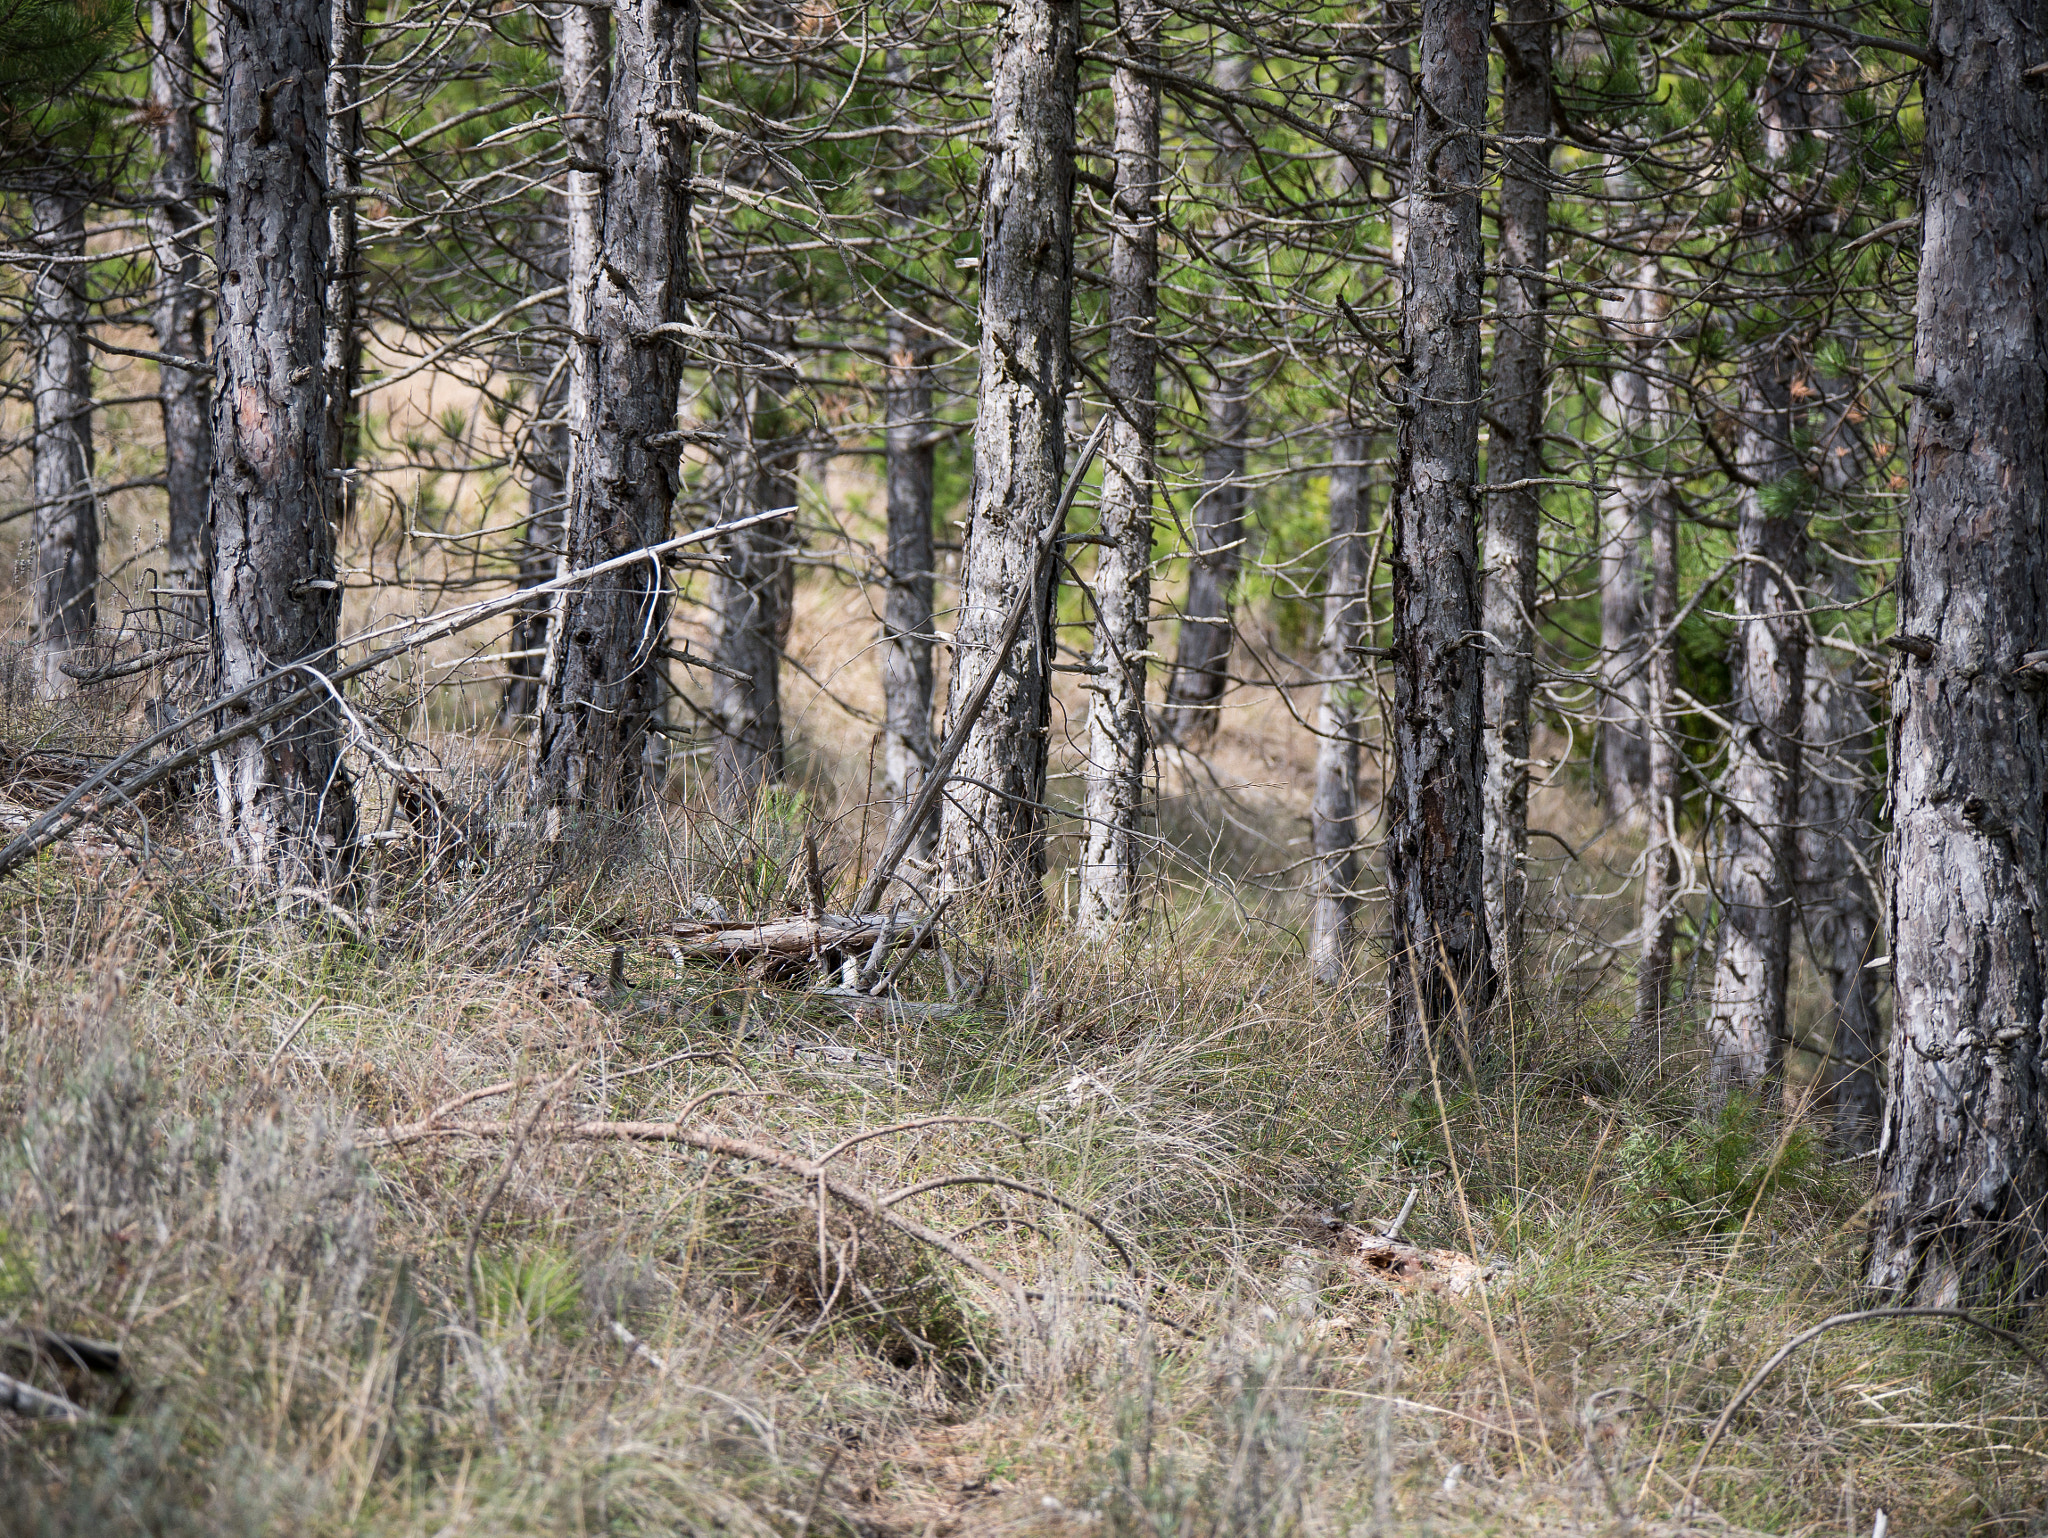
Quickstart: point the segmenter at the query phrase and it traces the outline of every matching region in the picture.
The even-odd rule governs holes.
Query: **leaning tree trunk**
[[[1189,587],[1165,703],[1165,723],[1173,741],[1190,746],[1205,742],[1217,729],[1234,636],[1232,597],[1241,568],[1248,494],[1245,482],[1246,444],[1250,414],[1249,377],[1240,366],[1217,372],[1204,402],[1208,443],[1204,451],[1201,492],[1193,510],[1193,546]]]
[[[781,780],[785,762],[779,673],[792,619],[794,518],[778,518],[730,533],[721,541],[723,559],[712,579],[711,603],[718,629],[709,715],[715,732],[714,765],[720,804],[728,816],[744,817],[762,786]],[[784,397],[793,382],[775,370],[750,379],[734,411],[725,471],[724,520],[732,521],[796,504],[799,440],[790,432]]]
[[[1364,432],[1347,427],[1333,437],[1334,456],[1328,487],[1328,537],[1318,671],[1321,681],[1311,813],[1311,918],[1308,958],[1312,976],[1321,986],[1336,987],[1348,982],[1359,879],[1356,821],[1362,685],[1360,647],[1367,607],[1366,466],[1369,440]]]
[[[1015,0],[998,21],[992,100],[992,135],[983,178],[979,391],[975,440],[975,475],[950,688],[948,729],[993,668],[1002,671],[964,744],[945,803],[938,854],[947,887],[978,893],[1002,906],[1033,911],[1042,904],[1053,580],[1051,563],[1038,561],[1039,547],[1059,506],[1065,469],[1064,401],[1070,381],[1074,170],[1079,9],[1076,0]],[[1006,656],[993,654],[1011,610],[1022,598],[1035,612]]]
[[[1869,704],[1857,682],[1851,658],[1826,648],[1808,657],[1803,714],[1803,768],[1796,847],[1798,908],[1814,963],[1827,982],[1833,1017],[1832,1040],[1825,1074],[1837,1144],[1853,1152],[1864,1152],[1874,1139],[1883,1102],[1877,1072],[1881,1033],[1877,1005],[1878,913],[1868,873],[1878,842],[1872,819],[1870,773],[1875,744]],[[1829,559],[1824,570],[1835,602],[1852,606],[1864,596],[1853,566]]]
[[[1546,402],[1545,274],[1548,247],[1551,105],[1549,0],[1511,0],[1506,24],[1498,30],[1504,56],[1502,122],[1504,137],[1490,440],[1487,467],[1482,625],[1488,641],[1484,668],[1483,763],[1485,814],[1484,890],[1493,969],[1504,987],[1511,985],[1521,961],[1525,913],[1530,729],[1539,550],[1538,534]]]
[[[2048,1002],[2048,834],[2041,793],[2048,780],[2048,701],[2041,655],[2048,647],[2048,247],[2038,214],[2048,196],[2048,101],[2023,78],[2048,30],[2048,10],[2028,0],[1936,0],[1930,20],[1934,59],[1922,77],[1927,123],[1921,181],[1924,215],[1917,309],[1917,399],[1909,439],[1910,479],[1898,592],[1901,655],[1893,683],[1890,755],[1895,858],[1892,906],[1895,1018],[1868,1280],[1900,1300],[1938,1305],[2039,1297],[2048,1287],[2048,1067],[2043,1034]]]
[[[33,638],[39,688],[48,696],[73,693],[76,682],[62,670],[73,651],[90,643],[95,632],[99,533],[93,481],[91,369],[87,331],[89,300],[84,262],[86,201],[81,193],[60,189],[33,194],[34,250],[51,259],[35,273],[31,289],[33,446],[32,456]]]
[[[1481,248],[1477,189],[1483,179],[1481,130],[1486,108],[1489,7],[1485,0],[1425,0],[1421,8],[1419,90],[1409,203],[1408,283],[1403,308],[1404,414],[1393,512],[1394,750],[1396,776],[1387,849],[1392,914],[1389,1051],[1397,1060],[1411,1057],[1447,1028],[1465,1050],[1492,998],[1494,980],[1484,914],[1481,770],[1481,651],[1468,643],[1479,626],[1480,574],[1476,542],[1480,376]]]
[[[1157,353],[1158,191],[1161,180],[1159,82],[1154,74],[1164,13],[1157,0],[1122,0],[1119,45],[1132,63],[1113,72],[1115,191],[1110,261],[1109,422],[1104,439],[1100,531],[1106,542],[1095,572],[1096,625],[1093,641],[1084,839],[1078,922],[1082,933],[1099,938],[1112,932],[1135,914],[1142,855],[1140,830],[1149,739],[1145,705],[1149,635],[1153,486],[1157,412]]]
[[[689,123],[696,116],[698,8],[694,0],[617,0],[605,14],[584,6],[565,6],[564,54],[569,107],[572,159],[602,148],[571,180],[571,456],[563,554],[571,571],[665,540],[680,476],[675,422],[683,356],[664,330],[686,325],[692,146]],[[662,711],[670,595],[658,564],[637,562],[568,589],[554,609],[533,773],[533,796],[551,838],[575,817],[627,813],[640,801],[645,734]],[[617,53],[607,90],[603,70],[606,13]],[[583,136],[602,122],[600,145]]]
[[[927,337],[902,321],[892,321],[887,335],[888,373],[885,390],[885,436],[888,538],[882,669],[885,714],[884,785],[893,820],[909,807],[932,763],[934,546],[931,345]],[[928,855],[935,825],[928,818],[912,852]]]
[[[356,199],[361,183],[362,118],[360,100],[364,47],[363,0],[331,0],[332,51],[324,88],[328,122],[326,149],[328,248],[322,364],[326,379],[324,454],[332,517],[338,529],[348,525],[354,506],[353,468],[358,449],[359,409],[354,394],[360,381],[363,343],[359,319],[358,225]]]
[[[229,7],[222,17],[220,212],[217,241],[220,294],[215,344],[211,578],[216,672],[222,689],[239,690],[291,662],[316,671],[333,668],[341,601],[324,471],[323,309],[328,237],[324,166],[330,16],[327,0],[256,0],[250,8]],[[356,846],[356,813],[335,706],[325,700],[222,749],[214,765],[224,835],[243,878],[252,887],[277,891],[331,888],[345,877]],[[306,682],[303,673],[280,677],[238,708],[255,711]]]
[[[201,189],[194,14],[187,0],[156,0],[151,11],[151,100],[157,157],[151,227],[157,274],[154,327],[158,350],[168,356],[195,360],[193,367],[159,364],[159,400],[164,434],[167,520],[161,612],[172,635],[203,636],[208,628],[206,588],[207,523],[212,463],[209,378],[206,370],[204,224],[198,205]]]

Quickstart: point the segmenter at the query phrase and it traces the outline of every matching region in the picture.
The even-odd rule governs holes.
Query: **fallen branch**
[[[734,921],[678,921],[672,929],[677,949],[690,958],[718,962],[745,959],[776,958],[794,960],[829,952],[851,952],[907,944],[929,948],[936,943],[929,926],[917,927],[884,913],[824,914],[814,917],[796,917],[758,922]]]
[[[90,1412],[62,1396],[45,1391],[0,1373],[0,1409],[27,1418],[78,1423],[91,1419]]]

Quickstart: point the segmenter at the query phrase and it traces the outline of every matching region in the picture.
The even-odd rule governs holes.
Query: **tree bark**
[[[1488,640],[1483,679],[1483,773],[1486,913],[1493,968],[1503,987],[1511,987],[1520,965],[1524,931],[1530,730],[1539,549],[1540,489],[1527,483],[1542,476],[1547,364],[1546,328],[1551,109],[1549,0],[1511,0],[1505,25],[1498,30],[1504,58],[1502,94],[1502,175],[1495,329],[1481,620]]]
[[[1666,306],[1661,294],[1662,272],[1654,259],[1639,262],[1622,298],[1602,301],[1603,330],[1615,357],[1601,391],[1599,413],[1616,440],[1612,491],[1603,495],[1599,510],[1600,699],[1596,750],[1599,782],[1608,815],[1627,824],[1643,820],[1649,776],[1647,671],[1643,654],[1647,584],[1644,560],[1657,493],[1655,469],[1647,462],[1666,421],[1665,390],[1655,375]]]
[[[522,455],[529,475],[527,523],[519,545],[517,582],[521,588],[533,588],[559,575],[566,506],[566,478],[570,449],[564,389],[546,391],[535,408],[538,420],[530,430]],[[508,675],[501,698],[500,725],[510,730],[535,713],[538,706],[548,634],[549,603],[539,597],[515,614],[508,638]]]
[[[206,357],[205,292],[198,111],[194,87],[196,60],[193,13],[186,0],[154,0],[151,10],[151,100],[157,162],[150,224],[158,279],[153,319],[158,351],[202,363]],[[203,636],[208,628],[207,527],[212,461],[210,383],[206,369],[159,364],[159,399],[165,447],[167,525],[160,611],[172,636]]]
[[[711,600],[718,627],[710,713],[715,732],[714,761],[720,804],[729,817],[745,817],[761,787],[781,780],[785,765],[779,675],[791,621],[793,593],[793,519],[777,519],[728,534],[721,543],[724,560],[713,576]],[[734,409],[725,465],[726,502],[721,517],[727,521],[796,503],[800,440],[790,432],[783,394],[791,387],[786,377],[769,370],[750,379]]]
[[[1494,981],[1484,915],[1481,755],[1482,650],[1469,642],[1479,625],[1480,575],[1476,544],[1481,252],[1477,189],[1483,177],[1480,130],[1486,116],[1488,11],[1486,0],[1424,0],[1421,10],[1418,119],[1409,193],[1408,281],[1403,307],[1404,401],[1393,522],[1393,577],[1396,781],[1387,849],[1393,918],[1390,958],[1390,1056],[1408,1060],[1447,1027],[1465,1050],[1492,1000]]]
[[[330,24],[328,0],[255,0],[222,16],[220,291],[215,347],[211,576],[216,677],[222,690],[240,690],[288,661],[325,672],[334,666],[340,601],[324,464],[323,314],[328,224],[323,195]],[[214,771],[224,836],[244,880],[257,889],[331,888],[345,878],[355,850],[356,815],[335,706],[326,702],[222,749]],[[305,680],[287,677],[240,707],[258,711]]]
[[[893,821],[909,807],[930,767],[934,750],[931,734],[933,695],[933,448],[928,436],[933,426],[929,339],[901,320],[892,320],[887,336],[888,362],[885,402],[888,544],[882,673],[885,707],[884,783]],[[912,853],[927,856],[936,829],[929,819]]]
[[[2042,1026],[2048,1002],[2048,838],[2040,790],[2048,781],[2048,699],[2030,656],[2048,647],[2048,236],[2036,217],[2048,190],[2048,103],[2021,78],[2048,23],[2039,0],[1936,0],[1929,25],[1934,61],[1922,77],[1926,116],[1915,375],[1926,392],[1912,408],[1908,502],[1899,579],[1899,630],[1917,650],[1902,652],[1893,679],[1890,755],[1895,864],[1892,906],[1895,1024],[1868,1281],[1905,1302],[2029,1300],[2048,1289],[2048,1069]]]
[[[87,203],[83,193],[61,187],[32,194],[33,247],[54,260],[34,273],[31,290],[33,447],[32,454],[33,639],[39,689],[49,697],[69,695],[77,685],[62,669],[74,650],[90,644],[96,629],[99,529],[92,475],[94,459],[86,265],[71,259],[84,254]]]
[[[1135,67],[1116,69],[1112,78],[1116,180],[1110,261],[1109,424],[1104,437],[1099,529],[1106,543],[1095,571],[1096,625],[1093,642],[1088,766],[1084,797],[1085,847],[1080,878],[1079,927],[1084,936],[1106,937],[1136,914],[1143,851],[1140,839],[1149,738],[1146,708],[1157,403],[1158,192],[1160,184],[1160,95],[1157,77],[1140,71],[1156,65],[1164,13],[1157,0],[1124,0],[1119,9],[1120,47]]]
[[[1881,1033],[1877,1002],[1877,974],[1869,964],[1879,958],[1878,913],[1867,871],[1878,845],[1871,807],[1870,767],[1875,743],[1870,708],[1854,676],[1854,664],[1837,652],[1824,648],[1807,661],[1802,733],[1804,756],[1796,850],[1798,909],[1815,966],[1827,981],[1834,1021],[1825,1075],[1837,1145],[1861,1153],[1873,1143],[1883,1103],[1877,1072]],[[1825,582],[1837,602],[1852,604],[1863,596],[1853,568],[1841,561],[1828,561]]]
[[[1680,751],[1674,702],[1674,650],[1669,633],[1678,609],[1677,505],[1668,490],[1659,485],[1649,497],[1649,541],[1650,588],[1644,722],[1648,769],[1644,807],[1647,830],[1639,929],[1640,943],[1629,1059],[1636,1073],[1649,1072],[1664,1059],[1667,1003],[1682,888],[1677,826]]]
[[[1359,651],[1367,608],[1366,466],[1370,442],[1364,432],[1348,427],[1333,436],[1333,465],[1328,484],[1329,522],[1318,674],[1323,679],[1316,721],[1317,740],[1311,812],[1312,902],[1308,958],[1312,976],[1320,986],[1337,987],[1348,981],[1359,878],[1356,819],[1360,708],[1365,694]]]
[[[975,694],[990,669],[1004,670],[966,739],[946,801],[938,853],[947,887],[977,894],[1005,907],[1032,912],[1042,905],[1053,576],[1033,601],[1038,618],[1002,656],[992,654],[1009,611],[1037,572],[1036,546],[1059,506],[1065,470],[1064,404],[1071,372],[1072,223],[1079,21],[1077,0],[1016,0],[998,19],[992,99],[992,134],[983,180],[979,390],[975,442],[975,477],[948,715]]]
[[[323,85],[328,123],[326,150],[328,249],[322,365],[326,380],[323,455],[333,521],[338,529],[348,526],[354,507],[353,469],[358,450],[360,412],[353,394],[360,382],[363,344],[359,318],[358,208],[352,192],[361,186],[362,123],[360,101],[364,45],[363,0],[331,0],[331,56]]]
[[[605,13],[583,5],[564,7],[564,67],[572,162],[603,169],[571,171],[570,187],[572,369],[570,411],[571,452],[563,557],[572,571],[665,539],[679,482],[676,424],[681,352],[656,329],[686,322],[691,156],[689,117],[696,111],[699,10],[694,0],[619,0],[608,11],[616,61],[605,81]],[[533,796],[551,838],[575,818],[629,813],[641,799],[643,740],[662,708],[670,596],[664,571],[651,562],[568,588],[554,608],[533,772]]]

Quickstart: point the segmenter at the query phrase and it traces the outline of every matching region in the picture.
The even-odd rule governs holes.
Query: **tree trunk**
[[[901,321],[892,320],[887,338],[888,372],[885,394],[888,541],[882,677],[885,705],[884,784],[893,823],[915,796],[932,761],[934,547],[933,542],[933,481],[931,345],[926,336]],[[912,853],[927,856],[936,831],[929,818]]]
[[[519,547],[517,582],[522,589],[536,587],[559,573],[566,506],[566,477],[570,451],[565,390],[551,389],[536,404],[536,424],[530,429],[521,457],[529,473],[528,516]],[[549,603],[540,597],[515,614],[508,638],[508,675],[501,699],[500,726],[513,729],[537,710],[547,644]]]
[[[2048,840],[2040,792],[2048,780],[2048,701],[2035,657],[2048,646],[2048,250],[2037,214],[2048,194],[2048,104],[2023,78],[2048,22],[2039,4],[2012,0],[1937,0],[1930,19],[1934,61],[1922,77],[1926,112],[1916,372],[1920,388],[1909,437],[1910,481],[1898,591],[1902,651],[1894,674],[1889,761],[1896,858],[1892,905],[1895,1024],[1868,1280],[1901,1301],[1941,1305],[2039,1297],[2048,1285],[2048,1071],[2042,1031],[2048,1000]]]
[[[1322,627],[1317,666],[1322,683],[1316,722],[1317,740],[1311,812],[1312,902],[1308,957],[1312,977],[1323,987],[1338,987],[1348,980],[1359,877],[1356,820],[1356,791],[1360,752],[1359,721],[1365,689],[1360,679],[1360,646],[1367,609],[1366,464],[1370,447],[1366,433],[1348,427],[1334,435],[1332,467],[1328,487],[1329,522]]]
[[[332,669],[341,601],[324,473],[323,315],[328,223],[323,197],[330,15],[327,0],[257,0],[224,15],[218,254],[220,306],[215,345],[211,576],[216,676],[223,690],[240,689],[287,662]],[[354,855],[356,816],[335,707],[326,701],[222,749],[214,764],[225,839],[245,881],[258,889],[331,888],[344,878]],[[256,711],[305,681],[287,676],[238,708]]]
[[[1038,544],[1059,506],[1065,470],[1064,400],[1069,386],[1078,25],[1077,0],[1015,0],[998,21],[992,99],[992,132],[983,181],[979,383],[972,506],[950,688],[949,717],[975,694],[990,668],[1004,670],[966,739],[946,801],[938,854],[947,886],[1032,912],[1042,904],[1053,579],[1049,562],[1031,602],[1037,616],[1004,657],[992,654],[1010,610],[1035,580]]]
[[[1603,328],[1614,358],[1601,392],[1599,413],[1617,442],[1611,478],[1615,489],[1603,495],[1599,510],[1600,695],[1596,751],[1599,781],[1608,815],[1629,824],[1643,820],[1649,776],[1647,671],[1643,654],[1646,596],[1645,551],[1655,513],[1656,475],[1648,461],[1657,437],[1665,428],[1664,386],[1654,377],[1666,306],[1661,294],[1662,272],[1654,259],[1639,263],[1622,299],[1602,301]]]
[[[354,191],[361,186],[362,124],[360,102],[362,65],[364,60],[363,0],[331,0],[332,51],[324,88],[328,125],[325,166],[328,191],[327,215],[329,243],[325,293],[326,306],[322,361],[326,384],[323,452],[332,519],[338,529],[348,526],[354,507],[353,469],[358,449],[360,411],[353,395],[361,379],[362,335],[359,320],[358,217]]]
[[[726,535],[720,548],[725,559],[713,576],[711,599],[718,626],[710,713],[717,736],[713,754],[720,804],[729,817],[744,817],[762,786],[781,780],[785,767],[779,675],[791,621],[793,590],[793,519],[777,519]],[[796,504],[799,440],[791,434],[783,397],[792,382],[772,371],[751,378],[735,408],[725,466],[726,499],[721,516],[728,521]]]
[[[193,12],[186,0],[156,0],[151,9],[151,93],[157,162],[151,225],[157,275],[154,329],[159,352],[201,361],[206,358],[204,251],[205,226],[198,205],[201,187]],[[207,524],[212,463],[209,378],[204,367],[183,368],[159,364],[159,399],[165,445],[167,528],[160,611],[172,636],[202,636],[207,632]]]
[[[1482,627],[1488,638],[1483,680],[1483,793],[1485,805],[1485,899],[1493,970],[1504,987],[1511,986],[1520,965],[1524,931],[1530,730],[1539,549],[1540,488],[1525,483],[1542,476],[1547,362],[1545,323],[1549,216],[1550,28],[1548,0],[1511,0],[1506,24],[1499,31],[1504,56],[1502,122],[1504,136],[1490,443],[1487,459]]]
[[[691,156],[688,117],[696,112],[698,10],[695,0],[619,0],[608,9],[617,63],[605,82],[605,13],[583,5],[564,7],[564,68],[572,164],[570,187],[572,373],[570,411],[571,455],[563,558],[573,571],[667,538],[679,477],[675,426],[682,355],[655,328],[682,325],[687,315]],[[551,838],[573,817],[629,813],[641,799],[643,739],[662,707],[670,595],[665,574],[655,563],[636,564],[566,590],[554,609],[533,773],[533,795]]]
[[[1137,68],[1117,68],[1112,77],[1116,185],[1110,261],[1109,424],[1104,437],[1100,532],[1107,541],[1095,571],[1096,626],[1093,643],[1088,767],[1084,800],[1085,847],[1080,878],[1079,927],[1084,936],[1105,937],[1135,915],[1143,850],[1140,840],[1149,734],[1146,705],[1157,405],[1158,190],[1161,182],[1159,83],[1140,69],[1156,65],[1164,12],[1156,0],[1124,0],[1119,9],[1120,47]]]
[[[1682,885],[1677,829],[1680,751],[1674,705],[1674,650],[1669,632],[1678,610],[1677,505],[1669,491],[1660,486],[1650,495],[1649,557],[1650,561],[1649,646],[1645,669],[1645,727],[1648,769],[1644,806],[1648,833],[1641,900],[1635,1010],[1629,1056],[1634,1072],[1646,1073],[1664,1060],[1666,1013]]]
[[[1875,743],[1869,704],[1855,680],[1853,663],[1837,652],[1825,648],[1807,659],[1802,731],[1804,756],[1797,839],[1798,907],[1814,964],[1828,982],[1834,1025],[1825,1075],[1838,1145],[1860,1153],[1873,1143],[1882,1106],[1877,1067],[1881,1031],[1877,1006],[1877,973],[1868,965],[1879,957],[1876,904],[1867,873],[1878,843],[1871,815],[1870,767]],[[1843,562],[1829,561],[1825,572],[1835,600],[1850,605],[1863,596],[1853,568]]]
[[[1217,372],[1204,402],[1208,440],[1203,457],[1202,488],[1193,511],[1193,545],[1189,587],[1165,704],[1166,726],[1174,742],[1194,747],[1207,741],[1217,729],[1234,635],[1232,596],[1241,568],[1248,494],[1244,478],[1250,410],[1249,379],[1240,367]]]
[[[31,385],[34,430],[32,468],[34,584],[32,614],[35,659],[40,690],[52,698],[73,693],[77,685],[62,669],[73,650],[90,644],[95,632],[99,531],[92,473],[94,464],[90,351],[86,336],[89,306],[86,265],[71,259],[85,252],[86,201],[82,193],[61,189],[33,194],[34,249],[54,259],[34,274],[31,296],[34,355]]]
[[[1409,199],[1408,283],[1403,305],[1404,403],[1393,519],[1394,745],[1396,780],[1387,850],[1393,921],[1390,955],[1390,1055],[1408,1060],[1446,1026],[1467,1049],[1495,985],[1484,915],[1481,759],[1482,650],[1470,642],[1479,625],[1480,575],[1476,543],[1481,253],[1477,189],[1483,178],[1480,129],[1486,115],[1488,10],[1485,0],[1424,0],[1421,11],[1418,117]]]

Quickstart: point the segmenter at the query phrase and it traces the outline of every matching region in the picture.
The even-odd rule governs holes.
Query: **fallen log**
[[[0,1375],[0,1410],[31,1419],[55,1420],[74,1423],[91,1419],[90,1413],[71,1401],[5,1375]]]
[[[879,944],[884,951],[907,944],[930,949],[938,943],[930,927],[921,925],[922,914],[824,914],[815,917],[801,916],[762,921],[677,920],[671,931],[677,949],[687,958],[717,962],[767,960],[793,961],[823,955],[869,952]]]

